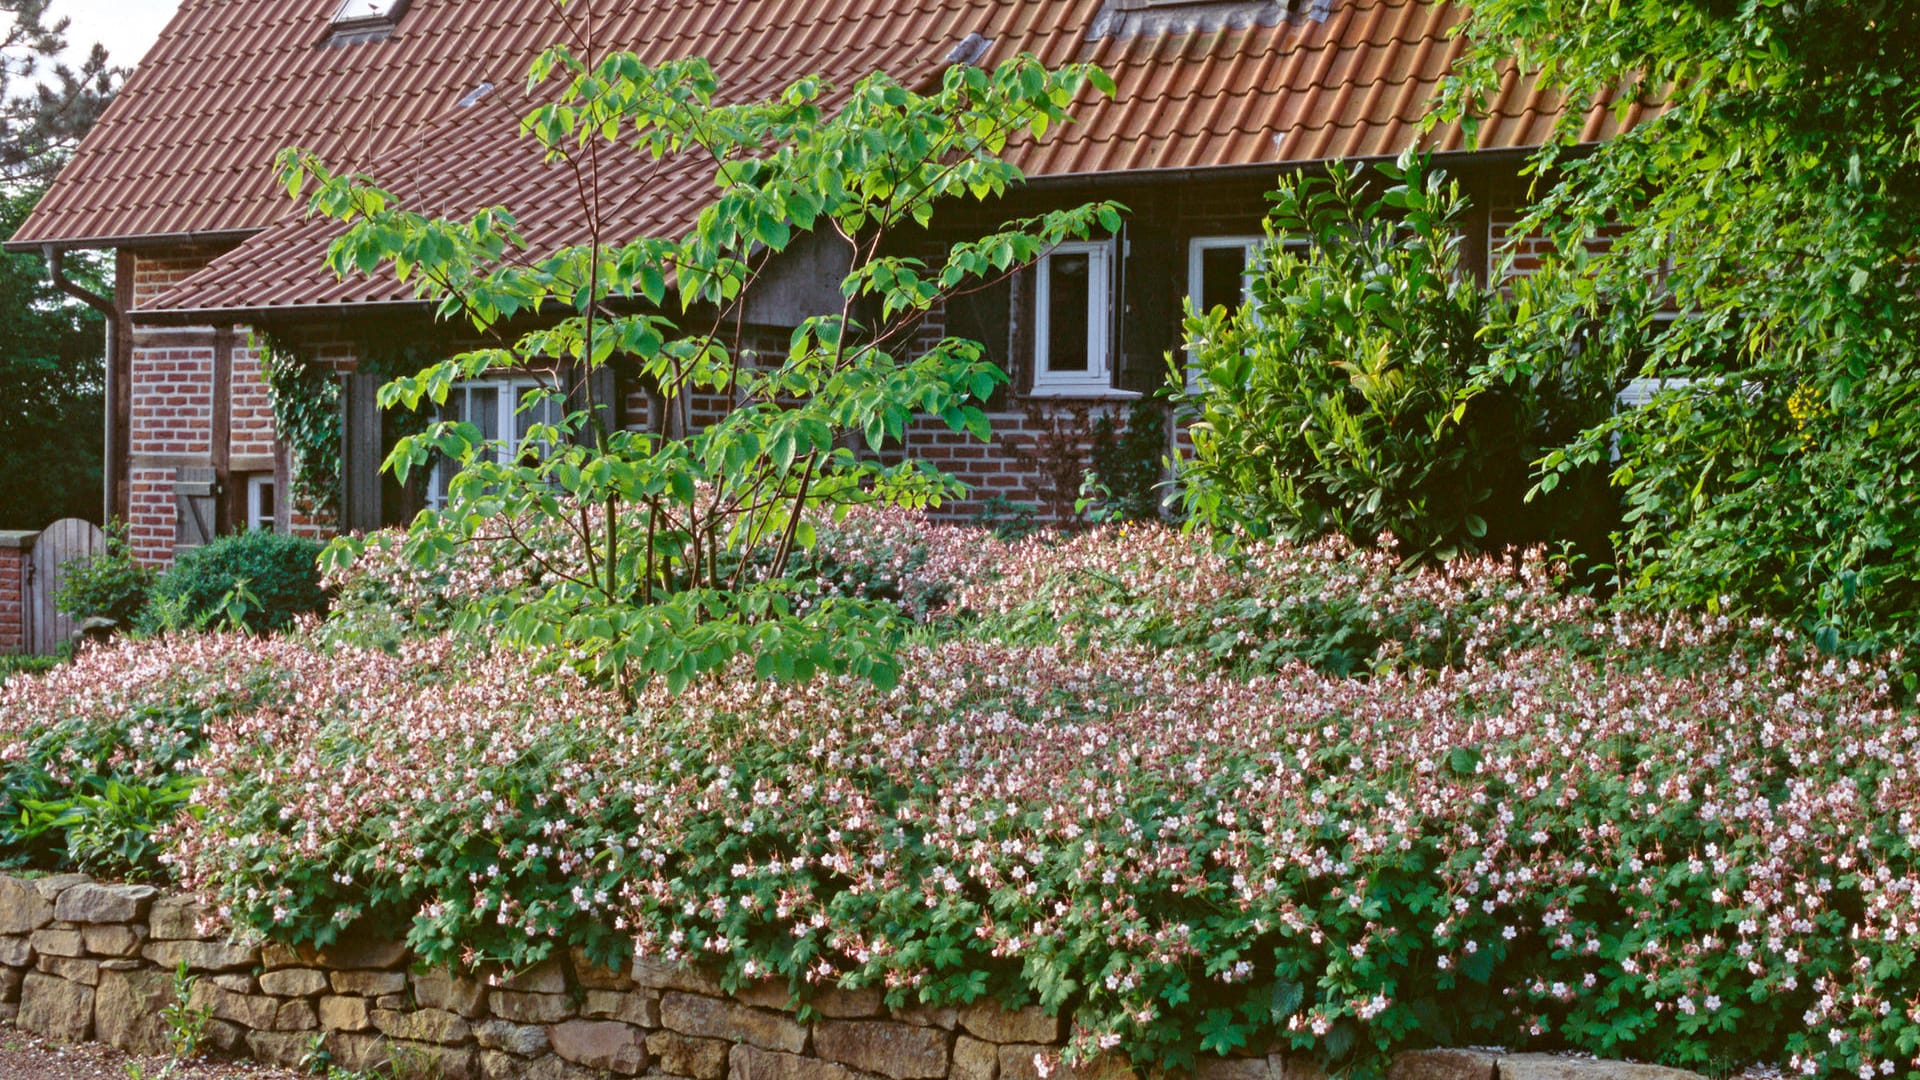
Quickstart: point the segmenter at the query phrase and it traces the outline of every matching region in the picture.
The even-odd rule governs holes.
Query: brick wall
[[[0,656],[22,652],[26,649],[26,612],[28,563],[35,532],[0,531]]]
[[[227,468],[230,515],[235,521],[244,513],[246,477],[274,472],[276,448],[269,393],[260,373],[260,358],[249,327],[159,327],[135,322],[130,348],[129,491],[127,518],[134,556],[151,566],[171,563],[178,533],[175,485],[178,468],[215,465],[214,428],[215,374],[222,367],[227,368],[227,438],[223,458]],[[133,253],[131,294],[134,310],[206,265],[215,252]],[[323,537],[332,531],[332,519],[305,506],[293,506],[286,516],[292,531]],[[324,359],[340,369],[352,366],[352,351],[336,346],[322,354]]]

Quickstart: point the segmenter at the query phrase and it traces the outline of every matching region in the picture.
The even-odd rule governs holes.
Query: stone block
[[[19,1011],[15,1022],[21,1029],[62,1043],[86,1041],[92,1034],[95,990],[48,974],[33,972],[24,976]]]
[[[730,1001],[679,992],[670,992],[663,995],[661,1001],[661,1022],[665,1027],[683,1034],[747,1044],[764,1049],[796,1054],[806,1047],[807,1029],[789,1016],[753,1009]]]
[[[856,1020],[824,1020],[814,1026],[813,1051],[816,1056],[865,1072],[878,1074],[898,1080],[929,1080],[946,1076],[949,1070],[947,1034],[938,1029],[888,1021]]]
[[[54,919],[79,924],[121,924],[141,921],[159,891],[155,887],[143,885],[103,885],[89,882],[72,886],[60,893],[54,907]]]
[[[552,1054],[526,1059],[499,1051],[485,1050],[480,1053],[480,1080],[603,1080],[604,1074],[565,1061]]]
[[[503,1051],[521,1056],[530,1057],[546,1053],[552,1048],[545,1026],[530,1024],[516,1024],[505,1020],[491,1019],[474,1024],[473,1030],[476,1041],[483,1049]]]
[[[988,1000],[961,1007],[957,1017],[959,1025],[974,1036],[995,1043],[1055,1043],[1061,1039],[1061,1020],[1037,1007],[1010,1010]]]
[[[188,1001],[193,1007],[208,1009],[214,1017],[232,1022],[253,1030],[272,1030],[281,1002],[269,997],[231,992],[208,982],[195,982]]]
[[[583,988],[590,989],[620,991],[630,988],[633,984],[630,974],[632,956],[629,952],[626,962],[613,969],[602,967],[591,962],[582,949],[575,947],[569,953],[575,980]]]
[[[404,1011],[416,1007],[416,1003],[412,1002],[406,993],[382,994],[373,1000],[373,1008]]]
[[[44,928],[53,921],[53,902],[43,896],[28,883],[9,876],[0,876],[0,934],[20,935]]]
[[[0,1003],[14,1003],[18,1001],[20,988],[25,972],[15,968],[0,968]]]
[[[316,1017],[321,1028],[330,1031],[360,1032],[371,1029],[372,1025],[366,1000],[359,997],[331,995],[319,997],[317,1004]]]
[[[141,955],[155,964],[170,969],[185,963],[190,971],[210,972],[246,970],[256,967],[260,960],[260,950],[252,947],[208,941],[188,940],[171,940],[167,941],[151,941],[141,949]]]
[[[503,972],[494,982],[499,989],[522,992],[556,994],[565,993],[568,987],[565,969],[558,957],[549,959],[517,972]]]
[[[878,988],[844,989],[837,987],[827,987],[819,990],[812,997],[811,1004],[821,1016],[838,1019],[851,1019],[877,1017],[884,1013],[884,995]]]
[[[442,1045],[459,1045],[472,1039],[471,1027],[465,1019],[453,1013],[442,1010],[426,1009],[404,1011],[376,1008],[368,1016],[376,1028],[391,1038]]]
[[[669,1031],[657,1031],[648,1035],[646,1043],[654,1067],[668,1074],[700,1080],[721,1080],[728,1072],[730,1044],[722,1040],[696,1038]]]
[[[273,1025],[274,1030],[284,1032],[313,1032],[320,1028],[313,1004],[305,999],[294,999],[283,1003],[277,1011]]]
[[[154,900],[148,915],[149,937],[155,940],[212,939],[220,933],[212,910],[192,900],[180,897],[162,896]]]
[[[326,1037],[325,1044],[336,1065],[351,1072],[371,1072],[385,1067],[389,1059],[389,1042],[384,1036],[341,1031],[329,1033]]]
[[[570,1000],[562,995],[536,994],[507,991],[494,991],[489,993],[488,1000],[492,1013],[500,1018],[520,1023],[546,1024],[559,1022],[574,1017],[575,1010]]]
[[[318,963],[318,954],[310,945],[292,946],[276,942],[268,942],[262,946],[260,954],[260,966],[267,970],[298,966],[312,967]]]
[[[795,1011],[797,1006],[786,983],[778,980],[764,980],[744,985],[733,992],[731,999],[751,1007],[783,1011]]]
[[[479,1067],[475,1050],[470,1047],[453,1047],[430,1043],[396,1041],[389,1046],[388,1076],[395,1080],[479,1080]]]
[[[162,1012],[176,1001],[171,978],[167,973],[151,969],[128,971],[105,970],[101,972],[94,1002],[94,1036],[97,1040],[135,1054],[158,1054],[167,1052],[169,1029]]]
[[[375,970],[346,970],[330,972],[331,987],[337,993],[374,997],[405,992],[407,986],[407,977],[403,972]]]
[[[54,929],[42,929],[31,934],[30,942],[32,950],[41,956],[80,957],[86,953],[83,939],[78,930]]]
[[[860,1080],[858,1074],[842,1065],[796,1054],[773,1052],[749,1045],[733,1045],[729,1055],[728,1080]]]
[[[314,965],[330,969],[388,969],[400,966],[408,955],[404,943],[365,932],[353,932],[318,950],[314,958]]]
[[[99,974],[99,961],[95,960],[45,955],[38,957],[36,965],[38,970],[89,987],[97,985]]]
[[[953,1048],[950,1075],[953,1080],[998,1080],[998,1046],[966,1035],[956,1035]]]
[[[471,1020],[480,1016],[486,1011],[487,988],[479,980],[457,975],[445,969],[411,975],[411,983],[414,999],[420,1007],[441,1009],[457,1013]]]
[[[632,979],[637,985],[658,990],[673,990],[710,996],[721,996],[725,993],[717,975],[708,970],[672,964],[655,958],[636,957],[632,969]]]
[[[610,1019],[647,1028],[658,1028],[660,1024],[658,996],[652,991],[621,992],[605,990],[587,990],[580,1015],[595,1019]]]
[[[1196,1080],[1284,1080],[1284,1059],[1280,1054],[1271,1057],[1225,1058],[1217,1056],[1201,1056],[1194,1069]]]
[[[14,967],[16,968],[28,966],[34,956],[29,937],[25,935],[0,936],[0,966]]]
[[[265,972],[258,977],[259,989],[270,995],[282,997],[306,997],[318,995],[329,989],[328,973],[312,968],[284,968]]]
[[[11,1023],[16,1020],[19,1012],[19,1003],[15,1002],[0,1002],[0,1021]]]
[[[138,926],[115,925],[89,925],[82,928],[81,935],[84,948],[91,955],[109,957],[127,957],[136,955],[145,938],[145,931]]]
[[[997,1069],[1000,1080],[1041,1080],[1045,1077],[1057,1077],[1061,1061],[1058,1047],[1044,1044],[1005,1044],[997,1046]]]
[[[588,1067],[630,1076],[637,1075],[647,1070],[648,1058],[643,1032],[636,1027],[615,1021],[599,1020],[572,1020],[549,1027],[548,1034],[554,1054],[564,1060]]]
[[[1699,1080],[1698,1075],[1688,1071],[1661,1066],[1592,1059],[1568,1058],[1545,1054],[1516,1054],[1499,1057],[1495,1068],[1498,1080]]]
[[[223,973],[206,976],[216,985],[231,992],[246,994],[256,993],[259,988],[253,975],[242,973]]]
[[[1387,1075],[1388,1080],[1495,1080],[1498,1057],[1489,1052],[1454,1049],[1431,1049],[1403,1052],[1395,1057],[1389,1067]]]
[[[258,1060],[287,1067],[298,1067],[308,1053],[310,1037],[289,1032],[269,1031],[251,1031],[246,1034],[245,1041],[250,1055]]]
[[[951,1030],[958,1026],[958,1008],[951,1006],[935,1006],[923,1004],[913,1004],[890,1010],[891,1017],[902,1022]]]
[[[59,895],[68,889],[78,885],[91,883],[92,879],[85,874],[69,873],[31,879],[28,884],[39,896],[51,904],[57,901]]]
[[[208,1021],[206,1032],[208,1043],[223,1053],[232,1054],[241,1052],[245,1044],[246,1029],[237,1024],[216,1018]]]

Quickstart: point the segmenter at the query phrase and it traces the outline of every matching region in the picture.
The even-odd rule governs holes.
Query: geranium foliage
[[[327,941],[358,922],[400,928],[426,959],[523,966],[572,944],[609,963],[632,952],[720,966],[730,984],[775,978],[803,999],[817,985],[877,985],[898,1001],[1032,1001],[1073,1017],[1076,1054],[1115,1052],[1163,1065],[1278,1044],[1367,1072],[1401,1046],[1476,1043],[1575,1048],[1705,1068],[1758,1060],[1821,1075],[1913,1069],[1920,899],[1911,775],[1920,729],[1891,699],[1883,671],[1825,658],[1794,632],[1765,623],[1610,615],[1494,561],[1408,575],[1384,555],[1272,544],[1251,564],[1161,527],[1103,530],[1069,544],[974,545],[964,530],[867,521],[883,557],[841,582],[882,582],[885,593],[954,596],[959,627],[909,646],[894,690],[848,673],[789,683],[741,678],[642,687],[633,706],[574,673],[437,632],[404,634],[390,651],[229,642],[275,693],[204,712],[196,811],[165,834],[168,865],[242,925],[288,941]],[[1203,636],[1154,641],[1144,611],[1277,641],[1288,621],[1232,623],[1233,607],[1285,609],[1284,588],[1249,585],[1261,573],[1332,561],[1324,576],[1296,578],[1302,596],[1332,588],[1354,594],[1390,644],[1348,676],[1258,652],[1216,656]],[[76,708],[115,716],[123,697],[78,695],[63,683]],[[1085,631],[1128,585],[1112,634]],[[1024,642],[995,641],[994,626],[1023,626]],[[1045,611],[1057,612],[1064,634],[1046,639]]]

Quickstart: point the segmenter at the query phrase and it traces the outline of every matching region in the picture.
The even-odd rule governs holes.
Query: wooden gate
[[[39,654],[53,653],[70,640],[74,630],[74,621],[54,608],[53,597],[64,576],[64,566],[71,561],[89,558],[105,551],[105,538],[101,529],[83,519],[67,518],[55,522],[40,533],[33,544],[28,568],[25,613],[27,650]]]

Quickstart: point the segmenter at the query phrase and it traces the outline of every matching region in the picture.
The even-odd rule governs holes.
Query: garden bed
[[[156,834],[144,865],[208,896],[240,927],[297,945],[323,945],[367,925],[401,928],[420,963],[526,968],[572,952],[617,971],[629,958],[700,965],[733,990],[773,981],[804,1003],[830,991],[873,991],[893,1010],[990,1001],[1059,1018],[1067,1058],[1179,1067],[1272,1050],[1372,1071],[1404,1047],[1477,1044],[1580,1049],[1720,1072],[1755,1060],[1811,1073],[1883,1074],[1911,1067],[1920,897],[1909,838],[1920,732],[1875,666],[1821,656],[1785,629],[1707,617],[1655,621],[1611,615],[1557,589],[1548,566],[1486,562],[1408,576],[1379,554],[1272,544],[1227,557],[1201,539],[1142,528],[1006,547],[897,524],[907,557],[821,580],[946,611],[914,636],[893,690],[842,677],[768,684],[743,673],[624,701],[563,671],[419,624],[377,646],[320,628],[271,639],[193,636],[130,644],[0,691],[8,791],[69,792],[100,776],[153,793],[191,784],[193,811]],[[112,848],[112,812],[99,809],[80,826],[10,840],[10,850],[45,861]]]

